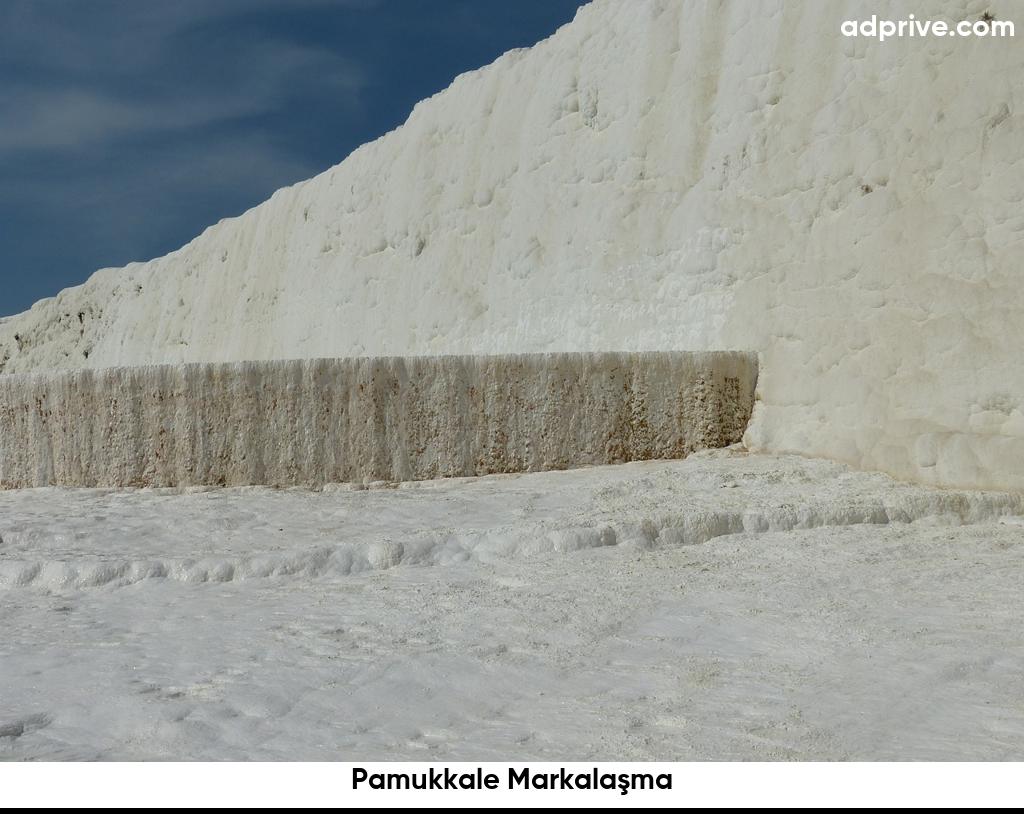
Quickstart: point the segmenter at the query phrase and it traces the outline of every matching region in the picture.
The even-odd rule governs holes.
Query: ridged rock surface
[[[681,458],[697,449],[720,447],[739,441],[750,417],[757,372],[757,358],[749,353],[593,354],[342,359],[144,367],[1,376],[0,387],[0,487],[46,486],[321,485],[331,482],[393,481],[545,470],[663,458]]]
[[[97,273],[89,282],[0,325],[0,367],[8,372],[115,365],[374,355],[734,348],[761,352],[760,400],[746,438],[752,448],[823,456],[939,485],[1024,489],[1024,385],[1021,269],[1024,258],[1024,8],[1010,0],[932,0],[860,3],[801,0],[600,0],[581,10],[574,22],[532,49],[512,52],[416,107],[407,123],[311,181],[283,190],[240,218],[220,223],[179,251],[151,262]],[[985,12],[1016,23],[1015,39],[939,38],[876,40],[839,35],[846,19],[978,19]]]

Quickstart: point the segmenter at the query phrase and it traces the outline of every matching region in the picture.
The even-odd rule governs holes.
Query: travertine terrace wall
[[[96,273],[89,281],[0,323],[0,371],[6,373],[126,365],[333,357],[741,348],[760,352],[759,397],[744,441],[751,450],[820,456],[942,487],[1024,490],[1024,123],[1024,3],[1020,0],[596,0],[553,36],[455,80],[449,89],[417,105],[403,126],[358,150],[318,177],[283,190],[239,218],[222,221],[167,257]],[[854,38],[841,35],[844,20],[908,20],[977,21],[986,15],[1015,24],[1015,37]]]
[[[650,459],[683,457],[695,449],[728,445],[741,439],[751,412],[757,372],[756,355],[730,352],[675,352],[336,359],[133,367],[0,376],[0,484],[7,488],[41,486],[318,485],[330,482],[419,479],[552,469]]]

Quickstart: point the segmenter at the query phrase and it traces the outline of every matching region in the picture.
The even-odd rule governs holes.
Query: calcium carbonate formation
[[[141,367],[0,376],[0,487],[48,486],[319,485],[332,482],[395,481],[559,469],[639,460],[681,458],[693,451],[738,443],[750,417],[757,372],[756,356],[741,353],[636,353],[463,357],[372,358]]]
[[[597,0],[551,38],[457,79],[448,90],[416,106],[405,125],[355,152],[333,170],[285,190],[239,218],[221,222],[180,250],[151,262],[100,271],[85,283],[0,324],[0,368],[6,373],[126,365],[351,356],[734,348],[761,353],[760,397],[745,439],[751,448],[822,456],[935,484],[1024,489],[1024,386],[1021,269],[1024,258],[1024,52],[1018,39],[934,37],[886,40],[841,35],[849,18],[1011,19],[1024,35],[1021,5],[1010,0],[935,0],[847,3],[800,0]]]

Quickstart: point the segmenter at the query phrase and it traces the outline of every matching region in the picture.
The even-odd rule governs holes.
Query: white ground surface
[[[248,489],[197,492],[46,490],[0,493],[0,759],[1024,759],[1024,505],[1018,496],[932,491],[820,461],[725,451],[673,462],[430,483],[398,489],[287,491]]]

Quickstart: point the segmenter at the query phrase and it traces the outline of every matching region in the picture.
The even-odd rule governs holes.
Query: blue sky
[[[267,198],[276,188],[307,178],[342,160],[351,150],[401,124],[417,101],[446,87],[457,74],[487,64],[508,49],[534,44],[571,19],[583,0],[1,0],[0,17],[0,316],[22,311],[38,299],[85,280],[95,269],[158,256],[179,247],[220,218],[235,215]]]

